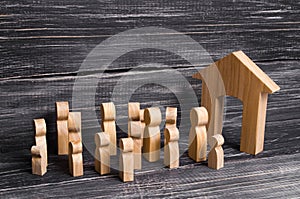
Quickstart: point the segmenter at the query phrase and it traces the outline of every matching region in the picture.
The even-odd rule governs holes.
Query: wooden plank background
[[[300,77],[299,58],[300,3],[296,1],[253,1],[242,2],[237,0],[229,1],[199,1],[195,0],[181,1],[136,1],[120,0],[116,1],[90,0],[85,1],[73,0],[68,1],[50,0],[1,0],[0,6],[0,135],[0,197],[78,197],[82,198],[99,197],[130,197],[134,198],[145,197],[171,197],[175,198],[192,197],[221,197],[250,198],[255,197],[294,198],[300,195],[300,144],[300,124],[299,81]],[[114,169],[112,175],[100,176],[93,170],[93,159],[86,149],[84,153],[84,164],[85,176],[77,178],[71,177],[68,173],[67,157],[56,156],[55,101],[71,101],[74,81],[81,64],[91,50],[101,42],[113,35],[132,28],[149,26],[165,27],[184,33],[200,43],[210,54],[215,61],[233,51],[242,50],[274,80],[282,89],[269,97],[268,104],[264,153],[254,156],[239,152],[239,141],[242,104],[233,98],[227,98],[226,118],[223,134],[225,138],[225,168],[219,171],[214,171],[207,168],[206,163],[194,163],[188,158],[186,153],[182,155],[179,169],[171,170],[164,168],[156,170],[145,170],[137,172],[133,183],[121,183]],[[141,64],[158,63],[169,65],[183,74],[199,95],[202,83],[191,78],[194,70],[185,60],[171,53],[153,49],[145,49],[124,55],[111,64],[101,79],[95,100],[95,107],[110,99],[113,88],[120,77],[131,69]],[[48,173],[43,177],[31,175],[31,162],[30,149],[34,142],[34,135],[32,119],[45,117],[48,128],[47,136],[49,155]],[[155,85],[148,85],[136,91],[132,99],[142,102],[143,107],[153,104],[164,106],[179,106],[176,96],[165,88]],[[119,129],[118,138],[127,135]],[[188,130],[190,124],[183,124]]]

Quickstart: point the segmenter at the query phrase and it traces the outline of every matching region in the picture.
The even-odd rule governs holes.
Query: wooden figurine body
[[[44,119],[36,119],[34,120],[35,130],[35,139],[36,145],[31,148],[32,158],[32,173],[34,174],[43,176],[46,172],[47,171],[48,159],[47,150],[46,131],[46,124]]]
[[[133,181],[134,179],[134,168],[133,149],[134,148],[133,146],[134,144],[132,138],[124,138],[120,139],[120,144],[119,144],[121,152],[120,151],[119,162],[119,175],[122,181],[125,182]]]
[[[179,167],[179,146],[178,142],[179,138],[179,130],[174,126],[168,126],[170,127],[166,127],[164,131],[165,142],[164,151],[164,164],[170,168],[175,168]]]
[[[58,155],[67,155],[68,153],[68,123],[69,107],[69,103],[67,102],[56,102],[57,121],[57,129],[58,147]]]
[[[141,124],[140,119],[140,103],[130,102],[132,103],[128,103],[128,136],[132,138],[134,143],[134,147],[133,151],[134,155],[134,169],[141,169],[142,167],[142,161],[141,157],[142,151],[143,141],[142,137],[143,133]]]
[[[203,107],[196,107],[192,109],[190,113],[191,127],[189,135],[189,145],[188,154],[190,158],[197,162],[204,161],[206,160],[207,146],[207,134],[206,125],[208,122],[208,114],[207,110]]]
[[[167,107],[166,110],[166,124],[165,126],[166,128],[170,126],[175,126],[176,128],[177,114],[177,108],[173,107]]]
[[[146,127],[144,120],[144,109],[141,109],[140,112],[140,117],[142,132],[142,137],[141,135],[142,139],[144,139],[144,135],[145,125]]]
[[[116,141],[117,143],[116,128],[115,120],[116,118],[116,112],[114,104],[111,102],[107,103],[102,103],[101,106],[101,110],[102,124],[101,124],[103,132],[107,133],[109,135],[110,141],[110,155],[115,155],[117,154]]]
[[[81,113],[79,112],[69,112],[68,123],[68,142],[73,142],[82,141],[81,128]]]
[[[156,107],[151,107],[153,108],[149,108],[145,109],[144,116],[145,123],[146,125],[144,135],[145,136],[143,140],[143,154],[146,159],[150,162],[154,162],[159,160],[160,158],[160,128],[159,126],[161,122],[161,114],[160,109]]]
[[[44,157],[42,157],[42,151],[40,147],[38,146],[32,146],[31,150],[32,158],[32,174],[43,176],[47,171],[47,167],[46,162]]]
[[[219,169],[224,167],[224,152],[222,146],[224,143],[224,139],[222,135],[218,134],[212,137],[213,139],[213,147],[209,153],[208,158],[208,167],[214,169],[218,170]]]
[[[78,176],[82,176],[83,174],[83,166],[82,145],[81,141],[76,141],[78,142],[69,142],[69,156],[68,154],[69,162],[69,168],[71,175],[75,177]]]
[[[110,145],[109,135],[103,132],[99,133],[96,133],[95,136],[96,149],[95,150],[95,170],[102,175],[110,173],[110,152],[109,143]]]

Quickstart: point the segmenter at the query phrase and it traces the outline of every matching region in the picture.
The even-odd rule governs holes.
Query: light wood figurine
[[[146,126],[145,129],[143,143],[143,154],[146,160],[150,162],[154,162],[159,160],[160,158],[160,136],[161,138],[160,132],[160,128],[159,126],[161,122],[161,112],[159,108],[157,107],[153,107],[145,109],[144,114],[144,118]]]
[[[82,147],[82,143],[81,141],[77,141],[75,142],[69,142],[69,153],[68,157],[69,159],[69,168],[71,175],[75,177],[78,176],[82,176],[83,174],[83,158],[82,153],[83,149]]]
[[[207,146],[207,133],[206,126],[208,122],[208,114],[207,110],[203,107],[196,107],[191,109],[190,114],[191,127],[189,135],[189,145],[188,154],[190,158],[197,162],[204,161],[206,160]]]
[[[202,86],[201,105],[207,108],[210,118],[208,129],[208,140],[211,147],[213,142],[212,137],[213,135],[222,133],[224,102],[224,97],[227,95],[237,98],[243,102],[242,127],[240,141],[240,150],[247,153],[254,155],[263,151],[264,141],[264,133],[265,129],[266,113],[268,94],[272,94],[280,89],[278,85],[266,74],[246,55],[241,50],[230,54],[211,65],[205,68],[193,75],[193,78],[200,79],[202,80]]]
[[[117,153],[117,146],[116,126],[115,122],[116,116],[116,112],[115,105],[111,102],[107,103],[102,103],[101,106],[101,113],[102,121],[101,125],[102,127],[102,131],[108,134],[110,139],[110,155],[116,155]]]
[[[75,142],[82,141],[81,128],[81,113],[79,112],[69,112],[68,121],[68,142]]]
[[[224,152],[222,146],[224,144],[224,140],[223,136],[218,134],[213,136],[213,147],[209,153],[208,158],[208,167],[214,169],[218,170],[219,169],[223,167],[224,167]]]
[[[96,133],[95,136],[95,142],[96,146],[95,153],[95,170],[102,175],[110,173],[110,150],[109,146],[110,142],[108,134],[102,132],[100,133]]]
[[[139,103],[132,102],[128,103],[128,136],[132,138],[134,143],[134,147],[133,151],[134,155],[134,169],[141,169],[142,167],[142,161],[141,157],[142,151],[143,141],[142,137],[143,133],[141,124],[140,119],[140,103]]]
[[[144,131],[146,124],[145,126],[144,117],[144,109],[141,109],[140,112],[140,117],[142,132],[142,139],[144,139]]]
[[[67,155],[68,153],[68,123],[69,107],[69,103],[67,102],[56,102],[57,123],[57,129],[58,147],[58,155]]]
[[[75,176],[79,176],[83,175],[83,161],[82,152],[83,150],[82,145],[81,124],[81,113],[79,112],[69,112],[68,121],[68,137],[69,145],[68,149],[69,163],[69,167],[71,175]]]
[[[179,167],[179,143],[178,145],[179,137],[179,130],[174,126],[168,126],[170,127],[166,127],[164,131],[165,142],[164,151],[164,165],[170,168],[175,168]]]
[[[167,107],[166,110],[166,122],[165,126],[166,128],[170,126],[175,126],[176,128],[177,114],[177,108],[175,107]]]
[[[44,119],[36,119],[34,120],[35,130],[35,139],[36,145],[31,147],[32,161],[32,173],[38,175],[42,176],[47,172],[48,160],[47,150],[46,131],[46,123]]]
[[[121,138],[119,144],[120,150],[121,150],[119,158],[119,176],[123,182],[127,182],[135,180],[134,179],[134,168],[133,149],[134,148],[133,146],[134,144],[132,138]]]

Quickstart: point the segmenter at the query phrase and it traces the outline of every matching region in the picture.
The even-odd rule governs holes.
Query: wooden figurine
[[[68,153],[68,123],[69,107],[69,103],[67,102],[56,102],[57,123],[57,128],[58,146],[58,155],[67,155]]]
[[[145,129],[143,143],[143,154],[146,160],[150,162],[154,162],[159,160],[160,158],[160,136],[161,138],[160,132],[160,128],[159,126],[161,122],[161,112],[159,108],[157,107],[153,107],[145,109],[144,114],[144,118],[146,126]]]
[[[116,155],[117,153],[117,149],[116,144],[117,140],[116,131],[116,126],[115,122],[116,116],[116,110],[114,104],[111,102],[107,103],[102,103],[101,106],[101,110],[102,124],[101,124],[103,132],[107,133],[109,135],[110,141],[110,155]]]
[[[140,112],[140,117],[142,132],[142,140],[144,137],[144,131],[146,124],[145,126],[144,117],[144,109],[141,109]]]
[[[166,127],[164,131],[165,142],[164,151],[164,164],[170,168],[178,168],[179,166],[179,143],[178,145],[179,137],[179,130],[174,126],[168,126],[170,127]]]
[[[128,104],[128,122],[131,121],[140,121],[140,103],[136,102],[131,102],[129,103]],[[128,136],[131,137],[130,132],[129,130],[131,129],[128,129]],[[130,127],[129,125],[128,127]]]
[[[166,110],[166,124],[165,126],[166,128],[170,126],[175,126],[176,128],[177,114],[177,108],[175,107],[167,107]]]
[[[69,112],[68,121],[68,142],[73,142],[82,141],[81,130],[81,113],[79,112]]]
[[[133,149],[134,148],[133,146],[134,144],[132,138],[121,138],[119,144],[120,150],[121,150],[119,158],[119,175],[122,181],[125,182],[133,181],[134,179],[134,168]]]
[[[109,143],[110,145],[109,135],[103,132],[99,133],[96,133],[95,136],[95,142],[96,146],[95,153],[95,170],[102,175],[110,173],[110,152]]]
[[[131,132],[131,138],[133,139],[134,147],[133,151],[134,157],[134,169],[141,169],[142,167],[142,151],[143,139],[141,138],[142,132],[143,134],[142,129],[140,121],[129,121],[129,128]]]
[[[83,174],[83,158],[82,153],[83,149],[82,146],[82,142],[80,141],[76,141],[74,142],[69,142],[69,153],[68,157],[69,159],[69,167],[71,175],[75,177],[78,176],[82,176]]]
[[[37,146],[32,146],[31,150],[32,158],[32,174],[43,176],[47,171],[47,165],[45,159],[42,154],[42,150],[41,147]]]
[[[213,147],[209,153],[208,158],[208,167],[214,169],[218,170],[219,169],[223,167],[224,167],[224,152],[222,146],[224,143],[224,139],[222,135],[218,134],[213,136]]]
[[[35,119],[34,122],[36,135],[35,136],[36,147],[37,145],[41,150],[42,155],[44,158],[46,162],[46,165],[48,165],[47,145],[46,136],[47,127],[46,129],[46,123],[44,119]]]
[[[190,158],[197,162],[204,161],[206,160],[207,146],[207,133],[206,126],[208,122],[208,113],[205,107],[196,107],[191,109],[190,114],[191,127],[189,135],[189,145],[188,154]]]
[[[246,55],[241,50],[230,54],[206,68],[193,75],[193,78],[200,79],[202,80],[202,91],[201,102],[202,106],[206,107],[210,116],[210,119],[208,127],[208,140],[211,147],[213,142],[212,137],[213,135],[222,133],[224,102],[224,96],[229,95],[237,98],[243,102],[243,111],[242,128],[240,142],[240,150],[247,153],[254,155],[263,151],[266,114],[267,102],[268,94],[272,94],[280,89],[278,85],[270,78]]]
[[[133,149],[134,157],[134,169],[141,169],[142,167],[142,161],[141,157],[142,151],[143,142],[142,135],[143,133],[141,124],[140,119],[140,103],[136,103],[132,102],[130,103],[128,103],[128,136],[132,138],[134,143],[134,151]]]

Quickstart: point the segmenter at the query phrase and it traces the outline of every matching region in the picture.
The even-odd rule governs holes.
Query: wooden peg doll
[[[107,134],[103,132],[100,133],[96,133],[95,136],[96,149],[95,150],[95,170],[102,175],[110,173],[110,150],[109,146],[110,142],[108,134]]]
[[[196,107],[191,109],[190,115],[191,127],[189,135],[189,145],[188,154],[190,158],[197,162],[204,161],[206,160],[207,146],[207,132],[206,125],[208,122],[208,114],[207,110],[203,107]]]
[[[107,103],[102,103],[101,106],[101,110],[102,124],[101,124],[103,132],[107,133],[109,135],[110,141],[110,155],[116,155],[117,153],[117,146],[116,126],[115,122],[116,118],[116,114],[115,105],[111,102]]]
[[[121,152],[119,158],[119,176],[123,182],[127,182],[135,180],[134,179],[134,168],[133,149],[134,148],[133,146],[134,144],[132,138],[123,138],[121,139],[120,140],[120,144],[119,144]]]
[[[218,170],[219,169],[224,167],[224,152],[222,146],[224,143],[224,139],[222,135],[218,134],[212,137],[213,142],[213,146],[210,152],[209,151],[208,160],[208,167],[214,169]]]

